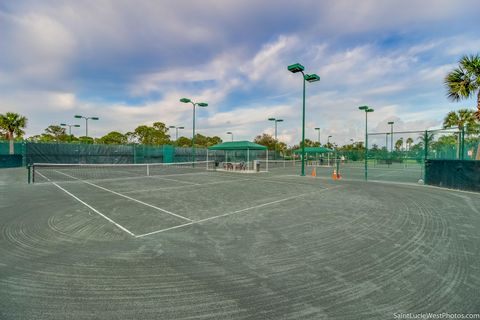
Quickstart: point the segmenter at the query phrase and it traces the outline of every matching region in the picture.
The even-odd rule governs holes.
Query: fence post
[[[464,160],[464,154],[465,138],[465,129],[466,128],[462,127],[461,131],[461,135],[460,156],[460,160]]]
[[[424,136],[424,161],[426,161],[428,157],[428,132],[426,129]]]
[[[428,137],[428,132],[429,131],[425,130],[424,139],[424,154],[423,171],[423,180],[426,185],[426,170],[428,155],[428,142],[429,144]]]

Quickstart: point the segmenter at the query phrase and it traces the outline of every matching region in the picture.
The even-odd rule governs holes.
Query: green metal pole
[[[367,182],[368,176],[368,162],[367,164],[368,158],[368,136],[367,121],[368,113],[369,112],[365,111],[365,117],[366,115],[365,122],[365,179]]]
[[[460,160],[464,160],[464,153],[465,141],[464,137],[465,133],[465,131],[464,127],[462,127],[461,132],[461,139]]]
[[[393,124],[391,124],[391,135],[390,133],[391,137],[391,150],[393,156]]]
[[[32,183],[31,182],[31,165],[29,165],[27,166],[28,174],[27,172],[28,180],[28,184]]]
[[[192,145],[192,154],[193,164],[192,164],[194,167],[195,159],[195,113],[196,105],[195,103],[191,103],[193,104],[193,128]]]
[[[302,128],[302,159],[301,172],[301,176],[305,176],[305,130],[305,85],[306,79],[305,81],[305,76],[302,71],[303,79],[303,109]]]
[[[423,179],[425,184],[427,183],[426,180],[426,164],[428,157],[428,132],[426,129],[424,139],[424,166],[423,164],[424,170],[424,179]]]
[[[277,120],[273,121],[275,122],[275,139],[274,154],[274,160],[276,160],[277,144]]]

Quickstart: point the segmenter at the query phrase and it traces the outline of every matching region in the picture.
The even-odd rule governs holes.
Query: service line
[[[187,223],[168,228],[162,229],[147,233],[138,235],[134,237],[139,238],[160,233],[167,231],[184,227],[196,224],[199,224],[208,221],[241,213],[249,211],[255,209],[284,202],[297,198],[301,197],[334,189],[341,187],[340,185],[329,188],[325,188],[321,190],[317,191],[310,192],[282,199],[269,202],[254,206],[242,209],[211,217],[199,220],[197,220]]]

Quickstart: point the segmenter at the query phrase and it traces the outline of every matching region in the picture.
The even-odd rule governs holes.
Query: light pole
[[[229,132],[231,131],[225,133],[231,135],[231,141],[233,142],[234,137],[233,132]]]
[[[274,121],[275,125],[275,129],[274,134],[275,138],[274,155],[274,160],[276,160],[277,144],[277,124],[278,122],[282,122],[284,121],[283,119],[269,118],[267,119],[270,121]]]
[[[330,144],[329,140],[332,136],[333,135],[329,135],[327,138],[327,147],[330,148]]]
[[[302,121],[302,153],[301,151],[302,159],[301,172],[301,176],[305,176],[305,85],[306,81],[311,82],[315,82],[320,80],[320,77],[316,74],[306,74],[303,72],[305,68],[299,63],[297,63],[292,65],[288,66],[288,70],[293,73],[301,72],[303,77],[303,98]]]
[[[195,161],[195,112],[196,106],[203,107],[207,107],[208,105],[208,103],[202,102],[196,103],[187,98],[182,98],[181,97],[180,102],[185,103],[191,103],[193,106],[193,127],[192,146],[192,152],[193,164]]]
[[[368,163],[367,165],[368,157],[368,126],[367,128],[368,122],[367,117],[369,112],[373,112],[375,110],[367,106],[360,106],[359,109],[365,111],[365,180],[369,179],[368,178]]]
[[[71,128],[74,127],[80,127],[80,125],[76,124],[69,124],[61,123],[60,126],[69,127],[69,136],[71,136]]]
[[[178,130],[180,129],[184,129],[184,127],[182,126],[169,126],[169,128],[175,128],[176,130],[176,134],[175,138],[176,136],[175,141],[179,140],[178,139]]]
[[[390,132],[391,138],[391,152],[393,152],[393,127],[394,123],[395,122],[391,121],[387,123],[391,126],[391,134]]]
[[[318,131],[318,138],[319,148],[321,146],[320,133],[320,127],[316,127],[316,128],[313,129],[317,131]]]
[[[85,124],[86,130],[86,135],[84,136],[88,137],[88,120],[99,120],[99,118],[97,117],[87,117],[80,115],[75,115],[74,118],[81,118],[85,119],[86,125]]]

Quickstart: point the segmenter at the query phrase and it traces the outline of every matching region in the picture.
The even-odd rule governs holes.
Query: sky
[[[301,140],[302,115],[302,75],[289,73],[286,66],[301,62],[306,72],[319,74],[321,81],[306,84],[306,138],[319,139],[314,127],[320,127],[322,144],[331,135],[330,141],[340,145],[365,139],[365,115],[357,107],[365,104],[376,110],[368,115],[369,132],[389,131],[388,121],[395,121],[395,131],[439,128],[447,112],[464,108],[475,108],[475,99],[452,102],[447,99],[443,77],[456,66],[461,56],[480,53],[480,3],[476,0],[361,0],[222,0],[149,0],[92,0],[72,1],[0,0],[0,113],[15,112],[28,117],[26,136],[41,134],[49,125],[65,123],[82,125],[71,130],[74,135],[84,135],[84,119],[74,119],[73,115],[96,116],[101,120],[89,122],[89,136],[100,137],[111,131],[128,132],[140,125],[149,125],[157,121],[186,128],[179,135],[192,136],[192,105],[179,102],[182,97],[209,104],[207,108],[197,108],[196,133],[210,136],[218,135],[225,141],[231,140],[226,131],[233,132],[234,140],[250,140],[262,133],[274,134],[274,124],[267,119],[271,117],[285,120],[278,124],[278,139],[291,146]]]

